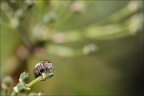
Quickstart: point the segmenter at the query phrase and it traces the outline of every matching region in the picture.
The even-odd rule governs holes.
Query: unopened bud
[[[29,90],[26,85],[25,83],[21,82],[20,82],[13,88],[16,93],[25,92],[23,91]]]
[[[19,82],[27,82],[29,79],[29,73],[25,72],[24,72],[20,75]]]
[[[12,83],[12,78],[10,76],[6,76],[8,77],[5,77],[2,81],[1,87],[4,89],[7,89],[11,87]]]
[[[43,80],[41,81],[44,81],[49,78],[50,78],[55,74],[53,73],[49,73],[51,72],[47,71],[43,73],[42,74]]]

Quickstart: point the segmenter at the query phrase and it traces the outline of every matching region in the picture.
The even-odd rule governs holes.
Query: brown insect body
[[[55,69],[54,65],[48,60],[44,60],[44,61],[37,63],[33,70],[33,75],[34,73],[36,79],[38,77],[41,76],[42,73],[46,71],[53,72]]]

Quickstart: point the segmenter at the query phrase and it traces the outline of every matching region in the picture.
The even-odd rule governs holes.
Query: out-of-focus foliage
[[[27,70],[30,74],[30,80],[34,79],[32,71],[36,63],[44,59],[48,59],[54,62],[56,69],[54,77],[46,82],[42,82],[32,88],[32,92],[38,92],[43,90],[45,94],[52,95],[121,95],[128,94],[130,95],[135,94],[139,95],[143,93],[143,89],[142,82],[144,78],[143,75],[143,38],[144,8],[142,0],[133,1],[123,0],[55,0],[0,0],[0,25],[1,27],[0,32],[1,46],[0,44],[1,56],[1,78],[7,75],[14,75],[21,70]],[[24,66],[26,66],[26,69],[20,69]]]

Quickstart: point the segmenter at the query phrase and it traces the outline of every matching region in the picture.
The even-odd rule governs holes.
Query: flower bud
[[[25,72],[24,72],[20,75],[19,82],[27,82],[29,79],[29,73]]]
[[[55,73],[51,73],[48,71],[44,71],[46,72],[42,73],[43,80],[41,81],[45,81],[46,79],[51,78],[54,74]]]
[[[21,82],[20,82],[12,89],[14,89],[16,93],[25,92],[23,91],[29,90],[26,85],[25,83]]]
[[[6,76],[8,77],[5,77],[2,81],[1,87],[4,89],[9,89],[7,88],[11,87],[12,83],[12,78],[10,76]]]

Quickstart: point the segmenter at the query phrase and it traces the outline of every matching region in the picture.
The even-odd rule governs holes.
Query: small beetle
[[[33,73],[35,77],[36,78],[42,75],[42,73],[46,71],[53,72],[55,69],[54,65],[48,60],[43,60],[43,61],[36,64],[33,70]]]

